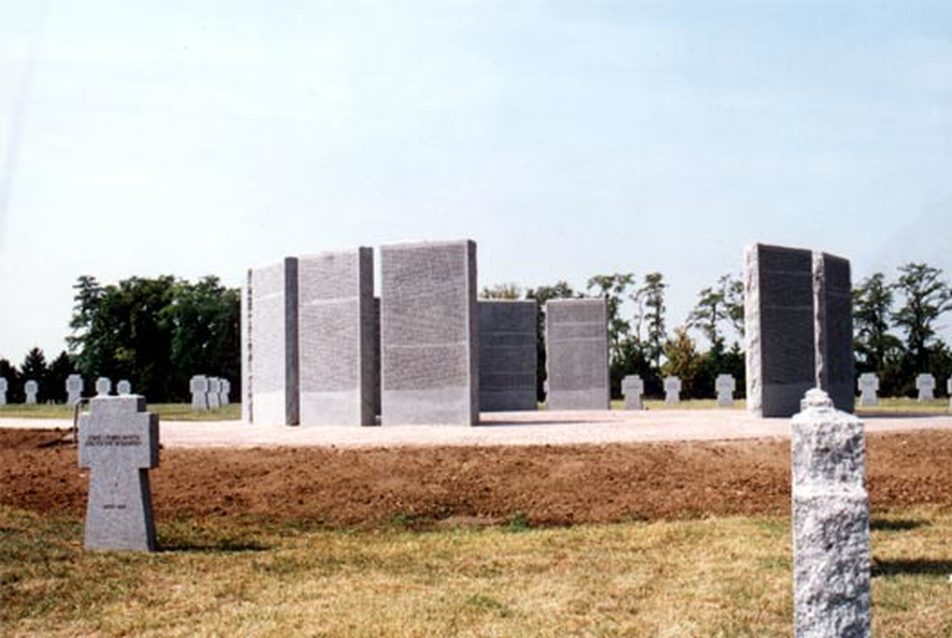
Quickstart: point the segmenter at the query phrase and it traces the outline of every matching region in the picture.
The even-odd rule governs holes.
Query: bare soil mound
[[[301,448],[224,449],[169,449],[162,452],[160,468],[151,472],[155,509],[158,520],[188,517],[225,517],[236,523],[266,520],[334,526],[377,526],[399,521],[422,526],[450,523],[495,524],[516,516],[538,526],[695,517],[707,515],[783,514],[790,511],[789,441],[753,440],[730,442],[516,447],[374,448],[365,449]],[[48,431],[0,430],[0,503],[37,512],[83,516],[89,472],[78,468],[75,447],[55,444],[63,433]],[[873,508],[880,510],[916,504],[952,505],[952,431],[921,431],[908,434],[868,434],[868,485]]]

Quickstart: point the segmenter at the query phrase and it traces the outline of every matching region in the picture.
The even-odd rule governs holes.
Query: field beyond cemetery
[[[407,635],[532,635],[787,636],[791,630],[788,440],[575,446],[205,449],[166,448],[152,481],[161,552],[154,555],[102,554],[81,551],[87,473],[76,466],[76,449],[61,443],[60,431],[0,430],[0,625],[3,635]],[[870,495],[874,514],[874,628],[880,636],[952,636],[952,431],[868,434]]]

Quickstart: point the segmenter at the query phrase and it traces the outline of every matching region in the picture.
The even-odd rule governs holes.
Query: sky
[[[701,290],[726,273],[740,273],[744,247],[757,241],[826,251],[851,259],[854,282],[879,270],[892,277],[903,262],[923,261],[952,273],[952,2],[743,2],[531,1],[335,2],[0,0],[0,356],[19,364],[30,347],[40,346],[50,359],[65,347],[76,279],[87,273],[106,285],[131,276],[170,274],[193,280],[211,273],[237,287],[246,268],[294,255],[411,240],[471,238],[477,242],[480,286],[511,281],[527,288],[567,280],[581,290],[594,274],[661,271],[668,283],[668,326],[682,324]],[[949,318],[939,336],[952,338]]]

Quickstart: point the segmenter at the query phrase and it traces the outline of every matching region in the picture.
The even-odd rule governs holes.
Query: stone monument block
[[[794,416],[792,424],[792,497],[794,548],[794,635],[798,638],[836,636],[868,637],[870,633],[870,574],[869,507],[865,484],[865,450],[864,425],[856,417],[836,410],[827,394],[818,388],[807,392],[801,413]]]
[[[67,400],[67,405],[74,406],[81,401],[84,386],[84,382],[80,374],[70,374],[67,378],[66,382]]]
[[[0,377],[0,405],[7,405],[8,380],[4,377]]]
[[[837,409],[851,413],[855,407],[854,381],[855,377],[853,337],[851,270],[849,260],[819,252],[813,254],[815,342],[816,346],[817,387],[822,389],[829,395]]]
[[[485,300],[478,302],[479,366],[479,403],[481,411],[525,411],[537,409],[536,393],[537,357],[537,305],[535,301],[521,301]]]
[[[628,375],[623,378],[621,388],[624,399],[624,410],[642,410],[642,396],[644,392],[644,384],[639,375]]]
[[[111,393],[112,387],[112,383],[110,379],[105,377],[100,377],[96,379],[95,387],[97,396],[107,396]]]
[[[610,408],[607,321],[606,301],[602,298],[594,299],[552,299],[545,303],[546,366],[547,376],[547,410],[605,410]]]
[[[220,400],[221,382],[219,378],[215,377],[208,377],[207,386],[207,391],[206,395],[209,409],[217,409],[221,407]]]
[[[745,293],[745,328],[747,372],[746,376],[748,409],[765,417],[789,417],[798,411],[800,398],[817,383],[814,334],[813,259],[811,251],[757,244],[746,250],[744,279]]]
[[[298,298],[300,365],[300,425],[375,425],[375,400],[374,341],[373,250],[367,246],[351,250],[324,253],[299,257],[298,276]]]
[[[860,399],[860,406],[874,406],[878,404],[878,398],[877,394],[879,389],[879,380],[877,374],[870,372],[860,374],[857,384],[861,394]]]
[[[718,405],[728,407],[733,406],[733,395],[736,389],[736,381],[732,374],[719,374],[715,381],[715,388],[717,395],[717,399]]]
[[[244,284],[241,291],[240,304],[240,324],[241,376],[241,406],[242,422],[253,423],[253,412],[251,386],[252,352],[250,339],[251,335],[252,281],[252,269],[246,272]]]
[[[221,406],[226,406],[230,404],[230,392],[231,390],[230,381],[226,379],[220,379],[220,385],[221,389],[219,395],[219,402]]]
[[[128,380],[122,379],[117,384],[117,395],[131,395],[131,384]]]
[[[665,404],[676,404],[680,403],[680,393],[682,389],[682,381],[677,377],[673,376],[669,376],[664,379],[663,383],[665,394]]]
[[[250,297],[248,305],[249,355],[250,374],[246,375],[246,381],[250,386],[250,420],[255,423],[269,425],[297,425],[299,421],[298,260],[289,256],[279,263],[250,270]]]
[[[915,385],[918,391],[917,401],[922,402],[932,400],[934,399],[934,390],[936,386],[936,382],[934,376],[929,373],[918,374]]]
[[[92,550],[114,550],[155,551],[155,535],[148,470],[158,466],[159,448],[158,416],[145,411],[145,398],[133,395],[120,397],[98,396],[90,399],[90,411],[79,416],[79,466],[91,470],[84,539],[84,548]]]
[[[477,270],[475,241],[457,241],[386,245],[381,248],[381,334],[382,424],[451,424],[472,425],[478,422],[479,381],[478,376],[476,278]]]
[[[381,415],[382,410],[381,377],[381,339],[380,320],[381,314],[379,297],[374,297],[374,348],[373,352],[374,358],[373,362],[374,376],[374,397],[375,415]]]
[[[209,405],[207,396],[209,384],[208,378],[203,375],[195,375],[190,379],[191,407],[194,410],[209,410]]]
[[[37,404],[38,385],[37,381],[33,380],[27,380],[24,385],[25,397],[25,404]]]

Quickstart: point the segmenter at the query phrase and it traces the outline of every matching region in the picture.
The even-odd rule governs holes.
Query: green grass
[[[239,420],[241,416],[241,405],[233,403],[219,409],[204,411],[193,411],[189,404],[148,404],[148,410],[159,415],[163,420],[182,421],[202,421]],[[0,417],[48,419],[73,419],[74,409],[63,404],[40,404],[36,405],[12,404],[0,406]]]
[[[791,632],[791,569],[789,520],[781,517],[741,517],[542,529],[510,524],[490,529],[461,528],[423,532],[390,527],[376,530],[322,530],[261,522],[243,527],[213,520],[160,521],[158,534],[165,551],[150,555],[82,552],[79,521],[45,517],[0,507],[0,634],[7,636],[139,635],[164,636],[249,635],[444,636],[790,636]],[[874,521],[874,634],[888,636],[952,636],[952,598],[948,576],[952,571],[952,512],[929,509],[898,510]]]

